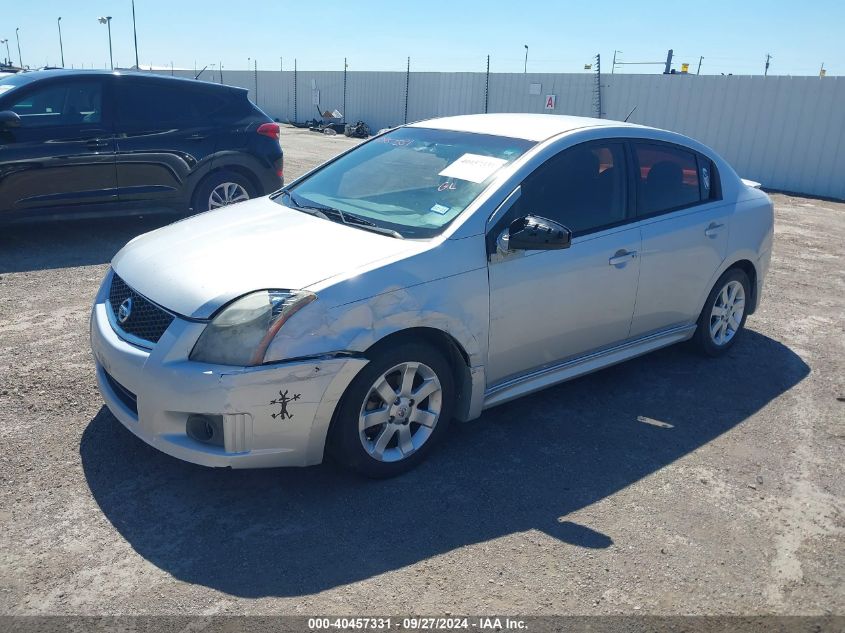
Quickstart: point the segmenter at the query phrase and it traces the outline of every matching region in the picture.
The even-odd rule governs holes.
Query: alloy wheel
[[[739,329],[743,318],[745,306],[745,291],[743,285],[740,281],[732,280],[725,285],[717,296],[710,314],[709,330],[712,341],[718,346],[722,346],[730,342]]]
[[[360,440],[366,452],[375,460],[385,462],[396,462],[405,459],[417,451],[429,440],[440,418],[443,404],[443,390],[440,380],[431,368],[421,362],[404,362],[393,367],[377,378],[369,390],[360,411],[358,428]]]
[[[250,199],[249,194],[243,186],[237,183],[231,182],[225,182],[216,186],[211,192],[209,196],[209,201],[208,209],[214,209]]]

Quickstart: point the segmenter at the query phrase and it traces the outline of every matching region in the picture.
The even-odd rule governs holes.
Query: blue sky
[[[674,48],[676,68],[688,61],[693,73],[703,55],[702,74],[762,74],[766,52],[772,54],[770,74],[816,75],[823,61],[829,75],[845,75],[845,2],[821,0],[807,2],[694,0],[683,2],[590,2],[545,2],[525,0],[505,2],[414,0],[340,2],[333,0],[286,2],[223,2],[219,0],[135,0],[141,65],[192,67],[221,63],[228,69],[245,69],[248,58],[257,59],[259,69],[278,69],[283,57],[285,69],[291,69],[296,56],[299,68],[309,70],[341,69],[347,56],[350,70],[404,70],[407,56],[411,57],[412,71],[483,71],[489,53],[492,72],[522,72],[526,43],[528,47],[528,72],[580,72],[598,51],[607,72],[615,49],[623,51],[617,58],[627,62],[665,61],[667,49]],[[0,16],[0,40],[8,38],[13,61],[19,60],[14,28],[19,27],[23,62],[31,67],[60,63],[56,18],[61,16],[66,66],[102,67],[108,63],[108,29],[96,21],[98,16],[111,14],[115,65],[134,65],[130,1],[8,0]],[[620,66],[615,72],[659,72],[660,66]],[[0,47],[0,57],[6,58],[6,47]]]

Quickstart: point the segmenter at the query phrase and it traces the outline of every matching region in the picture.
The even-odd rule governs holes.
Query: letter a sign
[[[556,102],[556,95],[552,94],[550,95],[546,95],[545,100],[545,110],[554,110]]]

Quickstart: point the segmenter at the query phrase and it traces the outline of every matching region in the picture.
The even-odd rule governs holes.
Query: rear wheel
[[[425,458],[445,431],[450,420],[454,395],[453,378],[449,363],[434,349],[418,344],[399,344],[395,348],[382,350],[351,383],[340,403],[329,440],[331,453],[342,463],[368,477],[381,478],[394,476],[413,468]]]
[[[706,302],[698,321],[697,328],[693,341],[698,350],[705,355],[715,357],[726,353],[735,343],[738,336],[744,327],[750,295],[750,282],[745,272],[739,269],[730,269],[723,274],[714,286]]]
[[[248,200],[256,196],[255,190],[249,180],[240,174],[225,169],[211,174],[204,179],[196,189],[192,206],[195,212],[200,212],[210,210]]]

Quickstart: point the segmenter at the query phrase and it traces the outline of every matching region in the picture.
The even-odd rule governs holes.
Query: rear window
[[[216,113],[223,109],[228,103],[228,92],[200,85],[195,87],[178,82],[138,81],[134,82],[120,81],[117,86],[117,120],[125,126],[140,127],[161,127],[167,124],[196,125],[207,121]]]
[[[702,200],[702,190],[700,186],[699,171],[696,154],[674,146],[639,143],[634,143],[634,149],[637,168],[635,174],[638,192],[637,205],[638,215],[648,215],[677,209],[696,204]]]

